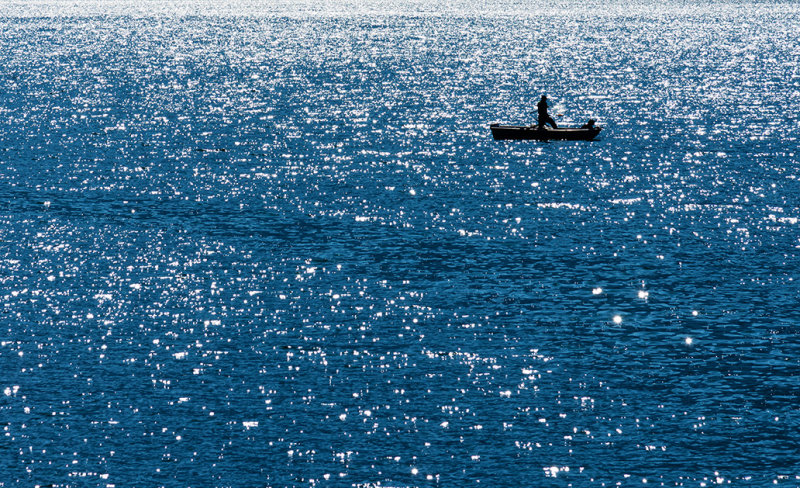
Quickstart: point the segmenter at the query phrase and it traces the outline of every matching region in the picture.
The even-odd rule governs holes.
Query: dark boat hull
[[[494,140],[592,140],[601,132],[601,127],[587,128],[561,128],[557,129],[547,128],[540,128],[536,126],[514,126],[495,124],[490,126]]]

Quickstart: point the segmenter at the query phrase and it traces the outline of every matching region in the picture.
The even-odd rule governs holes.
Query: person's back
[[[542,96],[540,100],[537,105],[539,118],[540,117],[547,117],[548,115],[548,105],[546,100],[547,100],[545,96]]]

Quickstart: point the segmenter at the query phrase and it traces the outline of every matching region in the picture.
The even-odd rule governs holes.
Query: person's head
[[[596,119],[589,119],[587,125],[591,127],[592,125],[593,127],[596,121],[594,120]]]
[[[541,100],[546,101],[547,99],[546,95],[542,95],[541,98]]]

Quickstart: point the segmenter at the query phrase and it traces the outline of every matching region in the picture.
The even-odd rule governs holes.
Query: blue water
[[[0,4],[0,486],[271,486],[532,486],[800,486],[800,195],[798,143],[800,103],[800,6],[793,2],[736,1],[643,3],[414,1],[312,2],[62,2],[44,0]],[[605,129],[596,142],[501,142],[491,140],[489,123],[530,123],[539,95],[546,92],[561,125],[579,125],[592,116]]]

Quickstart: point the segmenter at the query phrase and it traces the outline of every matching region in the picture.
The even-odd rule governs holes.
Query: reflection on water
[[[0,408],[4,445],[0,468],[9,484],[139,486],[439,486],[525,483],[546,486],[797,484],[798,249],[797,116],[800,111],[796,6],[782,4],[612,5],[601,11],[562,1],[553,10],[422,4],[265,4],[164,3],[70,6],[45,1],[0,7],[3,91],[0,95],[0,368]],[[489,122],[528,123],[540,93],[546,92],[565,126],[596,118],[606,130],[596,142],[497,142],[490,139]]]

